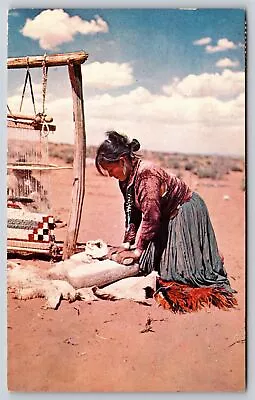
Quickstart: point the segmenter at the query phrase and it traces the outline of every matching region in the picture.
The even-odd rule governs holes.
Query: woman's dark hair
[[[122,135],[115,131],[106,132],[107,137],[104,141],[99,147],[97,151],[95,162],[96,167],[98,171],[101,175],[104,175],[101,165],[103,161],[109,163],[119,161],[120,157],[126,155],[131,162],[133,159],[139,157],[133,153],[140,149],[140,144],[137,139],[133,139],[130,143],[130,141],[126,135]]]

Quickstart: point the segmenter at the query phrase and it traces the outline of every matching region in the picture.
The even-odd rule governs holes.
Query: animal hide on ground
[[[8,292],[13,293],[13,297],[22,300],[26,300],[34,298],[45,298],[46,302],[43,308],[48,308],[57,309],[62,299],[71,302],[78,300],[82,300],[87,301],[98,300],[91,289],[85,289],[81,291],[77,290],[65,280],[49,279],[47,275],[47,271],[45,271],[33,266],[26,266],[26,267],[11,263],[8,267],[7,276],[7,282]]]
[[[158,305],[175,313],[182,313],[196,311],[204,307],[215,306],[222,309],[228,309],[236,306],[237,302],[233,294],[222,288],[214,287],[208,287],[196,288],[174,282],[167,282],[158,277],[157,273],[153,272],[147,276],[136,276],[139,269],[138,265],[124,266],[113,261],[96,259],[104,257],[107,252],[107,246],[101,241],[90,241],[86,251],[73,256],[68,260],[58,263],[47,271],[33,266],[21,266],[8,260],[7,280],[9,291],[13,293],[16,298],[25,300],[37,297],[42,297],[46,298],[45,308],[57,308],[62,299],[70,301],[81,300],[90,302],[98,299],[117,301],[115,300],[127,299],[151,306],[151,297],[155,300]]]
[[[104,257],[107,253],[107,245],[100,240],[86,242],[85,251],[74,255],[69,259],[58,263],[51,268],[47,270],[32,266],[24,266],[8,261],[7,267],[7,283],[9,292],[12,292],[15,298],[25,300],[43,296],[46,300],[45,308],[57,308],[62,299],[71,302],[77,300],[89,301],[99,300],[100,297],[95,294],[98,288],[126,277],[137,275],[138,271],[138,265],[124,266],[113,261],[109,260],[97,260]]]
[[[156,278],[157,274],[154,270],[153,272],[146,276],[133,277],[129,277],[108,285],[102,289],[95,287],[93,289],[93,293],[98,297],[105,300],[110,300],[114,301],[116,300],[127,299],[135,301],[147,305],[151,305],[151,301],[149,299],[153,298],[153,295],[156,289]]]
[[[132,277],[126,278],[107,286],[102,289],[96,286],[86,287],[75,289],[71,284],[64,280],[58,279],[49,279],[48,272],[39,268],[32,266],[21,266],[17,264],[10,263],[7,273],[7,282],[9,292],[13,293],[14,297],[23,300],[39,297],[47,299],[43,307],[57,309],[62,299],[71,302],[76,300],[80,300],[89,302],[101,299],[114,300],[126,299],[149,305],[148,298],[152,297],[152,293],[154,293],[156,285],[155,271],[146,277]]]

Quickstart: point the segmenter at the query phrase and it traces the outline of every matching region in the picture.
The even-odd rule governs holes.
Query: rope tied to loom
[[[42,122],[41,136],[43,137],[47,137],[48,136],[50,131],[49,126],[45,119],[46,117],[45,109],[46,97],[47,86],[48,74],[48,66],[46,65],[46,61],[47,55],[45,52],[44,57],[42,64],[42,113],[39,114],[40,117]]]
[[[23,104],[23,102],[25,94],[27,83],[28,82],[29,82],[30,90],[32,101],[33,106],[34,110],[34,114],[36,115],[36,110],[34,96],[32,83],[32,79],[29,66],[29,58],[27,55],[27,66],[25,79],[23,89],[21,101],[20,105],[19,112],[21,112]]]
[[[45,104],[46,96],[47,84],[48,72],[48,68],[46,65],[46,60],[47,56],[45,52],[44,57],[44,59],[42,63],[42,114],[45,115]]]

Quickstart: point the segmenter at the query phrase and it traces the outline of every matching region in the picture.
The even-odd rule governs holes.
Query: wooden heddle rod
[[[63,249],[63,259],[67,259],[75,252],[80,225],[84,197],[85,195],[85,177],[86,143],[86,137],[82,81],[81,64],[87,60],[88,54],[83,51],[69,53],[22,57],[8,58],[7,65],[7,69],[30,68],[38,68],[43,66],[47,67],[62,66],[68,65],[69,78],[71,84],[73,103],[73,115],[75,127],[75,144],[73,169],[74,173],[73,177],[72,198],[72,202],[67,229],[67,233]]]

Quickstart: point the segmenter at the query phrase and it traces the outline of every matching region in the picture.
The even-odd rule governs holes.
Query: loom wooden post
[[[73,172],[74,170],[72,193],[72,203],[69,218],[66,238],[64,243],[63,254],[63,259],[69,258],[75,251],[81,218],[83,202],[85,193],[85,173],[86,151],[86,138],[85,123],[84,110],[82,86],[82,82],[81,65],[79,64],[69,63],[68,68],[72,90],[73,102],[73,113],[75,128],[75,144],[74,155]]]

